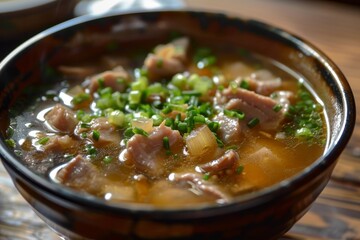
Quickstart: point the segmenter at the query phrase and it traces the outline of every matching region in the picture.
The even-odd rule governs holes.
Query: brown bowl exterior
[[[19,191],[44,221],[61,235],[74,239],[220,239],[276,239],[292,227],[296,221],[303,216],[328,182],[338,157],[344,148],[350,137],[355,123],[355,105],[351,90],[346,80],[338,68],[322,53],[312,45],[284,31],[257,21],[239,19],[223,14],[192,11],[159,11],[161,12],[132,13],[102,17],[83,17],[69,21],[48,30],[26,42],[7,57],[0,65],[0,115],[2,136],[7,125],[9,107],[19,102],[18,96],[27,86],[39,86],[47,81],[46,67],[54,67],[69,62],[97,56],[109,50],[108,46],[115,42],[130,41],[135,43],[156,37],[162,39],[174,30],[203,41],[219,41],[235,48],[241,47],[276,60],[303,76],[321,98],[328,116],[329,139],[324,155],[298,175],[269,188],[237,198],[232,203],[219,206],[210,205],[200,206],[189,209],[155,209],[150,206],[131,204],[106,205],[103,201],[61,187],[31,172],[21,162],[5,145],[3,136],[0,142],[1,154],[4,164]],[[70,40],[79,32],[86,33],[88,37],[85,41],[75,42]]]

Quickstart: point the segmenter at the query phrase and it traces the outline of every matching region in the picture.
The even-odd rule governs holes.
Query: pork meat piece
[[[100,86],[100,84],[103,84],[103,87],[109,87],[113,89],[113,91],[117,91],[122,92],[126,89],[127,84],[130,80],[129,74],[126,71],[123,67],[119,66],[112,70],[106,71],[92,77],[91,76],[89,87],[90,93],[93,93],[97,91]]]
[[[169,180],[177,185],[188,189],[197,195],[201,196],[202,195],[206,195],[214,197],[219,200],[221,200],[225,202],[229,201],[229,196],[223,192],[220,187],[210,182],[203,179],[203,175],[198,173],[173,173],[169,175]]]
[[[126,159],[132,161],[138,171],[149,177],[155,177],[163,175],[166,171],[168,163],[166,162],[169,157],[166,153],[163,142],[164,137],[168,137],[169,140],[170,150],[173,151],[183,145],[183,140],[178,130],[173,130],[163,124],[159,126],[154,128],[154,130],[147,137],[142,135],[136,134],[128,141],[127,146],[126,155],[125,153]]]
[[[72,133],[78,123],[78,121],[73,111],[70,109],[60,104],[56,104],[45,116],[45,119],[48,124],[54,129],[64,133]]]
[[[150,53],[146,58],[144,64],[145,67],[148,71],[148,76],[151,81],[160,79],[164,77],[170,77],[175,74],[187,70],[185,65],[187,58],[187,50],[189,46],[189,38],[181,38],[175,40],[168,44],[164,45],[160,45],[155,48],[154,53]]]
[[[239,156],[237,152],[233,150],[228,150],[220,157],[205,164],[199,166],[205,172],[211,173],[215,173],[226,169],[230,169],[234,167],[239,160]]]
[[[44,147],[44,151],[50,151],[57,152],[64,151],[64,150],[76,148],[78,144],[78,142],[67,135],[61,136],[59,135],[49,136],[49,141],[42,147]]]
[[[225,108],[229,110],[236,110],[241,111],[245,113],[245,122],[247,122],[254,118],[258,118],[260,127],[264,130],[276,130],[285,117],[284,112],[282,109],[279,111],[275,111],[274,108],[278,103],[274,100],[272,98],[261,95],[254,92],[239,88],[234,89],[230,88],[226,88],[222,93],[226,100]]]
[[[238,119],[229,117],[225,115],[222,113],[220,113],[213,118],[213,121],[219,122],[220,124],[219,130],[217,132],[218,136],[223,142],[227,144],[232,143],[236,143],[240,141],[241,139],[243,126],[240,124]]]
[[[69,187],[77,189],[81,191],[87,192],[92,194],[96,194],[102,191],[102,187],[105,181],[104,177],[100,173],[98,169],[91,163],[85,159],[80,155],[78,155],[70,161],[66,166],[59,171],[56,177],[61,183]]]
[[[76,134],[80,135],[83,133],[87,133],[87,138],[92,141],[95,147],[100,147],[111,144],[115,145],[119,145],[121,140],[121,137],[119,132],[116,128],[115,126],[108,122],[107,118],[103,117],[99,117],[92,120],[87,127],[82,126],[78,125],[76,132]],[[94,134],[93,136],[94,131],[96,131],[100,134],[98,139],[94,138]]]

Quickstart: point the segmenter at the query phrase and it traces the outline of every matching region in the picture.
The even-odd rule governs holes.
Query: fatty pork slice
[[[169,175],[169,180],[175,184],[176,186],[181,187],[187,189],[196,195],[201,196],[198,198],[204,197],[208,197],[225,202],[229,201],[229,196],[217,185],[208,180],[204,180],[202,174],[196,173],[173,173]]]
[[[70,109],[60,104],[56,104],[44,117],[47,123],[54,129],[59,131],[63,133],[72,133],[78,123],[78,121],[73,111]]]
[[[266,130],[276,130],[280,124],[283,120],[285,115],[283,110],[276,111],[274,107],[279,103],[272,99],[272,98],[261,95],[254,92],[239,88],[233,89],[227,87],[222,94],[226,100],[225,108],[229,110],[237,110],[241,111],[245,113],[245,121],[246,123],[255,118],[259,119],[259,124],[261,129]]]
[[[242,134],[241,135],[243,126],[240,124],[238,119],[229,117],[225,115],[222,113],[220,113],[213,118],[213,121],[219,122],[220,124],[219,130],[217,132],[218,136],[223,142],[227,144],[240,142]]]
[[[212,173],[216,173],[223,170],[234,168],[234,167],[239,160],[239,156],[237,152],[233,150],[228,150],[220,157],[205,164],[199,166],[205,172]]]
[[[49,140],[44,146],[44,151],[60,152],[63,151],[68,150],[75,149],[79,146],[78,142],[68,135],[60,136],[62,135],[55,135],[53,136],[49,136]]]
[[[75,189],[93,194],[97,194],[102,191],[102,186],[104,185],[105,179],[94,165],[80,155],[78,155],[70,161],[66,166],[59,171],[56,177],[61,183],[67,186]]]
[[[256,93],[267,96],[271,94],[274,91],[281,86],[282,82],[280,77],[275,77],[269,70],[261,69],[260,69],[251,74],[249,80],[249,81],[253,83],[249,86],[253,85],[253,89]]]
[[[92,77],[91,76],[89,87],[90,93],[92,94],[97,91],[99,87],[103,84],[103,87],[109,87],[113,89],[113,91],[117,91],[122,92],[126,89],[127,83],[130,82],[130,77],[126,70],[121,66],[116,66],[113,70],[109,70],[96,75]]]
[[[120,144],[121,138],[119,131],[117,130],[115,126],[110,123],[109,122],[106,117],[100,117],[92,120],[89,124],[89,125],[85,127],[81,125],[78,125],[76,132],[79,136],[83,133],[87,133],[87,138],[91,141],[92,141],[95,147],[102,147],[108,145],[114,145],[118,146]],[[94,132],[95,132],[99,133],[98,138],[94,137]]]
[[[183,141],[182,137],[179,132],[168,127],[163,124],[159,126],[154,128],[154,130],[147,136],[136,134],[128,141],[126,151],[125,158],[133,162],[137,171],[138,171],[149,177],[157,177],[165,174],[171,164],[169,161],[171,161],[170,157],[166,152],[163,141],[164,137],[168,137],[169,141],[170,150],[173,154],[180,149],[180,146],[183,146]]]
[[[154,53],[150,53],[146,58],[144,64],[145,67],[148,71],[148,76],[151,81],[158,80],[164,77],[170,77],[177,73],[182,72],[186,70],[187,51],[189,46],[189,38],[179,38],[166,45],[160,45],[155,48]]]

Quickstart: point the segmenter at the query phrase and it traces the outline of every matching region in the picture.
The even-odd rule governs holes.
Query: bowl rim
[[[141,214],[161,217],[162,216],[177,218],[197,218],[207,216],[213,216],[222,213],[229,213],[236,211],[245,210],[259,204],[287,194],[292,186],[301,186],[301,182],[307,179],[313,179],[320,175],[321,171],[335,162],[345,147],[350,138],[354,128],[356,118],[354,97],[349,84],[343,74],[333,61],[328,58],[324,53],[312,44],[305,40],[290,32],[258,20],[244,18],[234,13],[214,11],[190,8],[184,9],[166,9],[147,11],[139,10],[119,12],[111,12],[102,16],[94,15],[87,15],[74,18],[43,31],[29,39],[19,46],[4,58],[0,63],[0,74],[11,60],[28,48],[50,35],[62,31],[67,31],[83,24],[88,24],[110,18],[121,18],[127,15],[159,14],[164,13],[184,14],[193,13],[212,15],[217,15],[221,14],[228,18],[243,22],[252,27],[260,27],[262,30],[275,35],[309,53],[321,63],[332,75],[334,79],[334,83],[340,91],[344,111],[342,117],[344,123],[333,141],[334,143],[326,150],[322,156],[301,172],[291,177],[264,189],[238,197],[226,204],[202,204],[190,207],[176,208],[160,208],[148,204],[130,203],[110,203],[105,200],[84,194],[52,182],[34,173],[19,161],[6,145],[2,138],[0,142],[0,155],[4,164],[24,179],[43,191],[64,201],[85,207],[86,206],[99,211],[105,211],[111,213]],[[193,214],[196,210],[201,214]]]

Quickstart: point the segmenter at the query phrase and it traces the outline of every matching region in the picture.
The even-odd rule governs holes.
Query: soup
[[[62,81],[44,92],[30,108],[13,118],[7,132],[8,136],[7,143],[18,153],[29,168],[59,184],[113,202],[129,202],[154,205],[160,207],[180,207],[206,203],[221,204],[231,202],[233,198],[268,187],[294,175],[309,165],[323,153],[326,142],[326,127],[323,109],[315,95],[306,85],[303,79],[280,64],[242,49],[235,50],[227,46],[202,44],[188,37],[180,37],[160,44],[143,44],[144,51],[134,48],[125,49],[87,61],[60,66],[56,69],[50,69],[54,76],[61,76]]]

